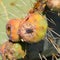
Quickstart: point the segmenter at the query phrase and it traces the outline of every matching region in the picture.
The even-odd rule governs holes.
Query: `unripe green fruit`
[[[18,43],[13,43],[8,41],[2,45],[1,48],[0,53],[1,51],[2,59],[4,60],[8,60],[6,59],[11,60],[13,60],[16,59],[14,60],[24,58],[26,54],[25,50],[23,50],[24,45],[23,47],[22,45]]]

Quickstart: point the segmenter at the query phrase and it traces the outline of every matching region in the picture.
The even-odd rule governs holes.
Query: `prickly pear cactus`
[[[1,0],[0,3],[0,44],[1,44],[6,41],[8,37],[7,38],[6,31],[6,23],[7,23],[9,19],[22,18],[26,16],[29,10],[33,5],[33,2],[34,4],[35,0]]]
[[[36,2],[36,0],[0,0],[0,46],[1,46],[1,44],[3,44],[6,40],[8,40],[7,34],[6,34],[6,25],[9,19],[15,19],[15,18],[24,18],[27,14],[29,12],[30,9],[33,5],[34,2]],[[44,49],[43,52],[41,53],[43,57],[44,57],[43,55],[48,56],[52,55],[54,52],[55,54],[59,52],[60,53],[59,47],[54,45],[55,44],[55,42],[52,43],[52,44],[49,43],[46,41],[48,39],[46,38],[43,48]],[[51,33],[50,31],[54,32],[55,33],[54,31],[52,31],[51,28],[50,31],[47,34],[48,36],[53,36],[54,37]],[[60,45],[60,43],[57,42],[57,40],[60,40],[60,39],[53,38],[56,39],[56,40],[53,40],[56,41],[59,45]],[[0,55],[0,60],[2,60],[1,55]],[[58,35],[57,32],[56,35]],[[40,54],[39,54],[39,57],[40,57]],[[53,46],[55,46],[54,48]],[[57,47],[58,47],[58,50]],[[59,36],[60,37],[60,35]],[[52,20],[53,21],[53,20]],[[60,41],[59,41],[60,42]],[[54,44],[53,44],[54,43]],[[35,51],[36,52],[36,51]]]

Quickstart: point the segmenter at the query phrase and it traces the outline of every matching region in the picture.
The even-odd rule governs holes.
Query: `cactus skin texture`
[[[60,0],[47,0],[47,6],[53,11],[55,11],[60,12]]]
[[[35,43],[40,41],[45,37],[47,30],[48,26],[47,21],[45,17],[45,16],[38,14],[40,13],[34,12],[36,13],[33,13],[26,17],[25,21],[24,22],[22,25],[21,27],[20,25],[20,30],[19,31],[20,35],[25,42],[31,43]]]
[[[10,40],[14,42],[18,42],[20,38],[18,34],[19,25],[20,23],[20,19],[13,19],[9,20],[6,26],[6,32]]]
[[[25,54],[26,56],[25,50],[22,49],[23,46],[21,44],[17,43],[12,43],[8,41],[7,41],[1,46],[1,50],[0,51],[2,55],[3,60],[8,60],[6,59],[11,60],[15,60],[19,59],[24,58]]]

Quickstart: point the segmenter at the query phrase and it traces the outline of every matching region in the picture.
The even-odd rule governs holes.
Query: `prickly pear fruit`
[[[16,58],[20,59],[18,58],[24,58],[26,54],[24,50],[23,50],[21,45],[19,44],[14,44],[12,47],[13,52],[14,50],[14,54],[13,54]]]
[[[41,41],[45,36],[47,31],[48,25],[47,21],[45,17],[46,16],[40,15],[40,14],[36,12],[37,13],[33,13],[26,17],[24,22],[23,22],[22,26],[20,26],[19,34],[25,42],[31,43],[35,43]]]
[[[51,10],[55,11],[60,12],[60,0],[47,0],[47,5]]]
[[[1,48],[1,52],[0,50],[3,60],[8,60],[6,59],[13,60],[20,59],[25,57],[26,53],[22,48],[24,47],[20,44],[18,43],[12,43],[8,41],[2,45]]]
[[[20,37],[19,38],[18,32],[20,21],[20,19],[12,19],[11,21],[10,19],[6,26],[6,32],[8,36],[11,41],[15,42],[19,41]]]

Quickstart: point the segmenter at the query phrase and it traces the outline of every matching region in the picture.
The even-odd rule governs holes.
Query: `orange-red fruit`
[[[20,19],[12,19],[10,20],[9,20],[6,26],[6,32],[8,36],[11,41],[15,42],[19,41],[20,37],[19,38],[18,32],[20,21]]]

